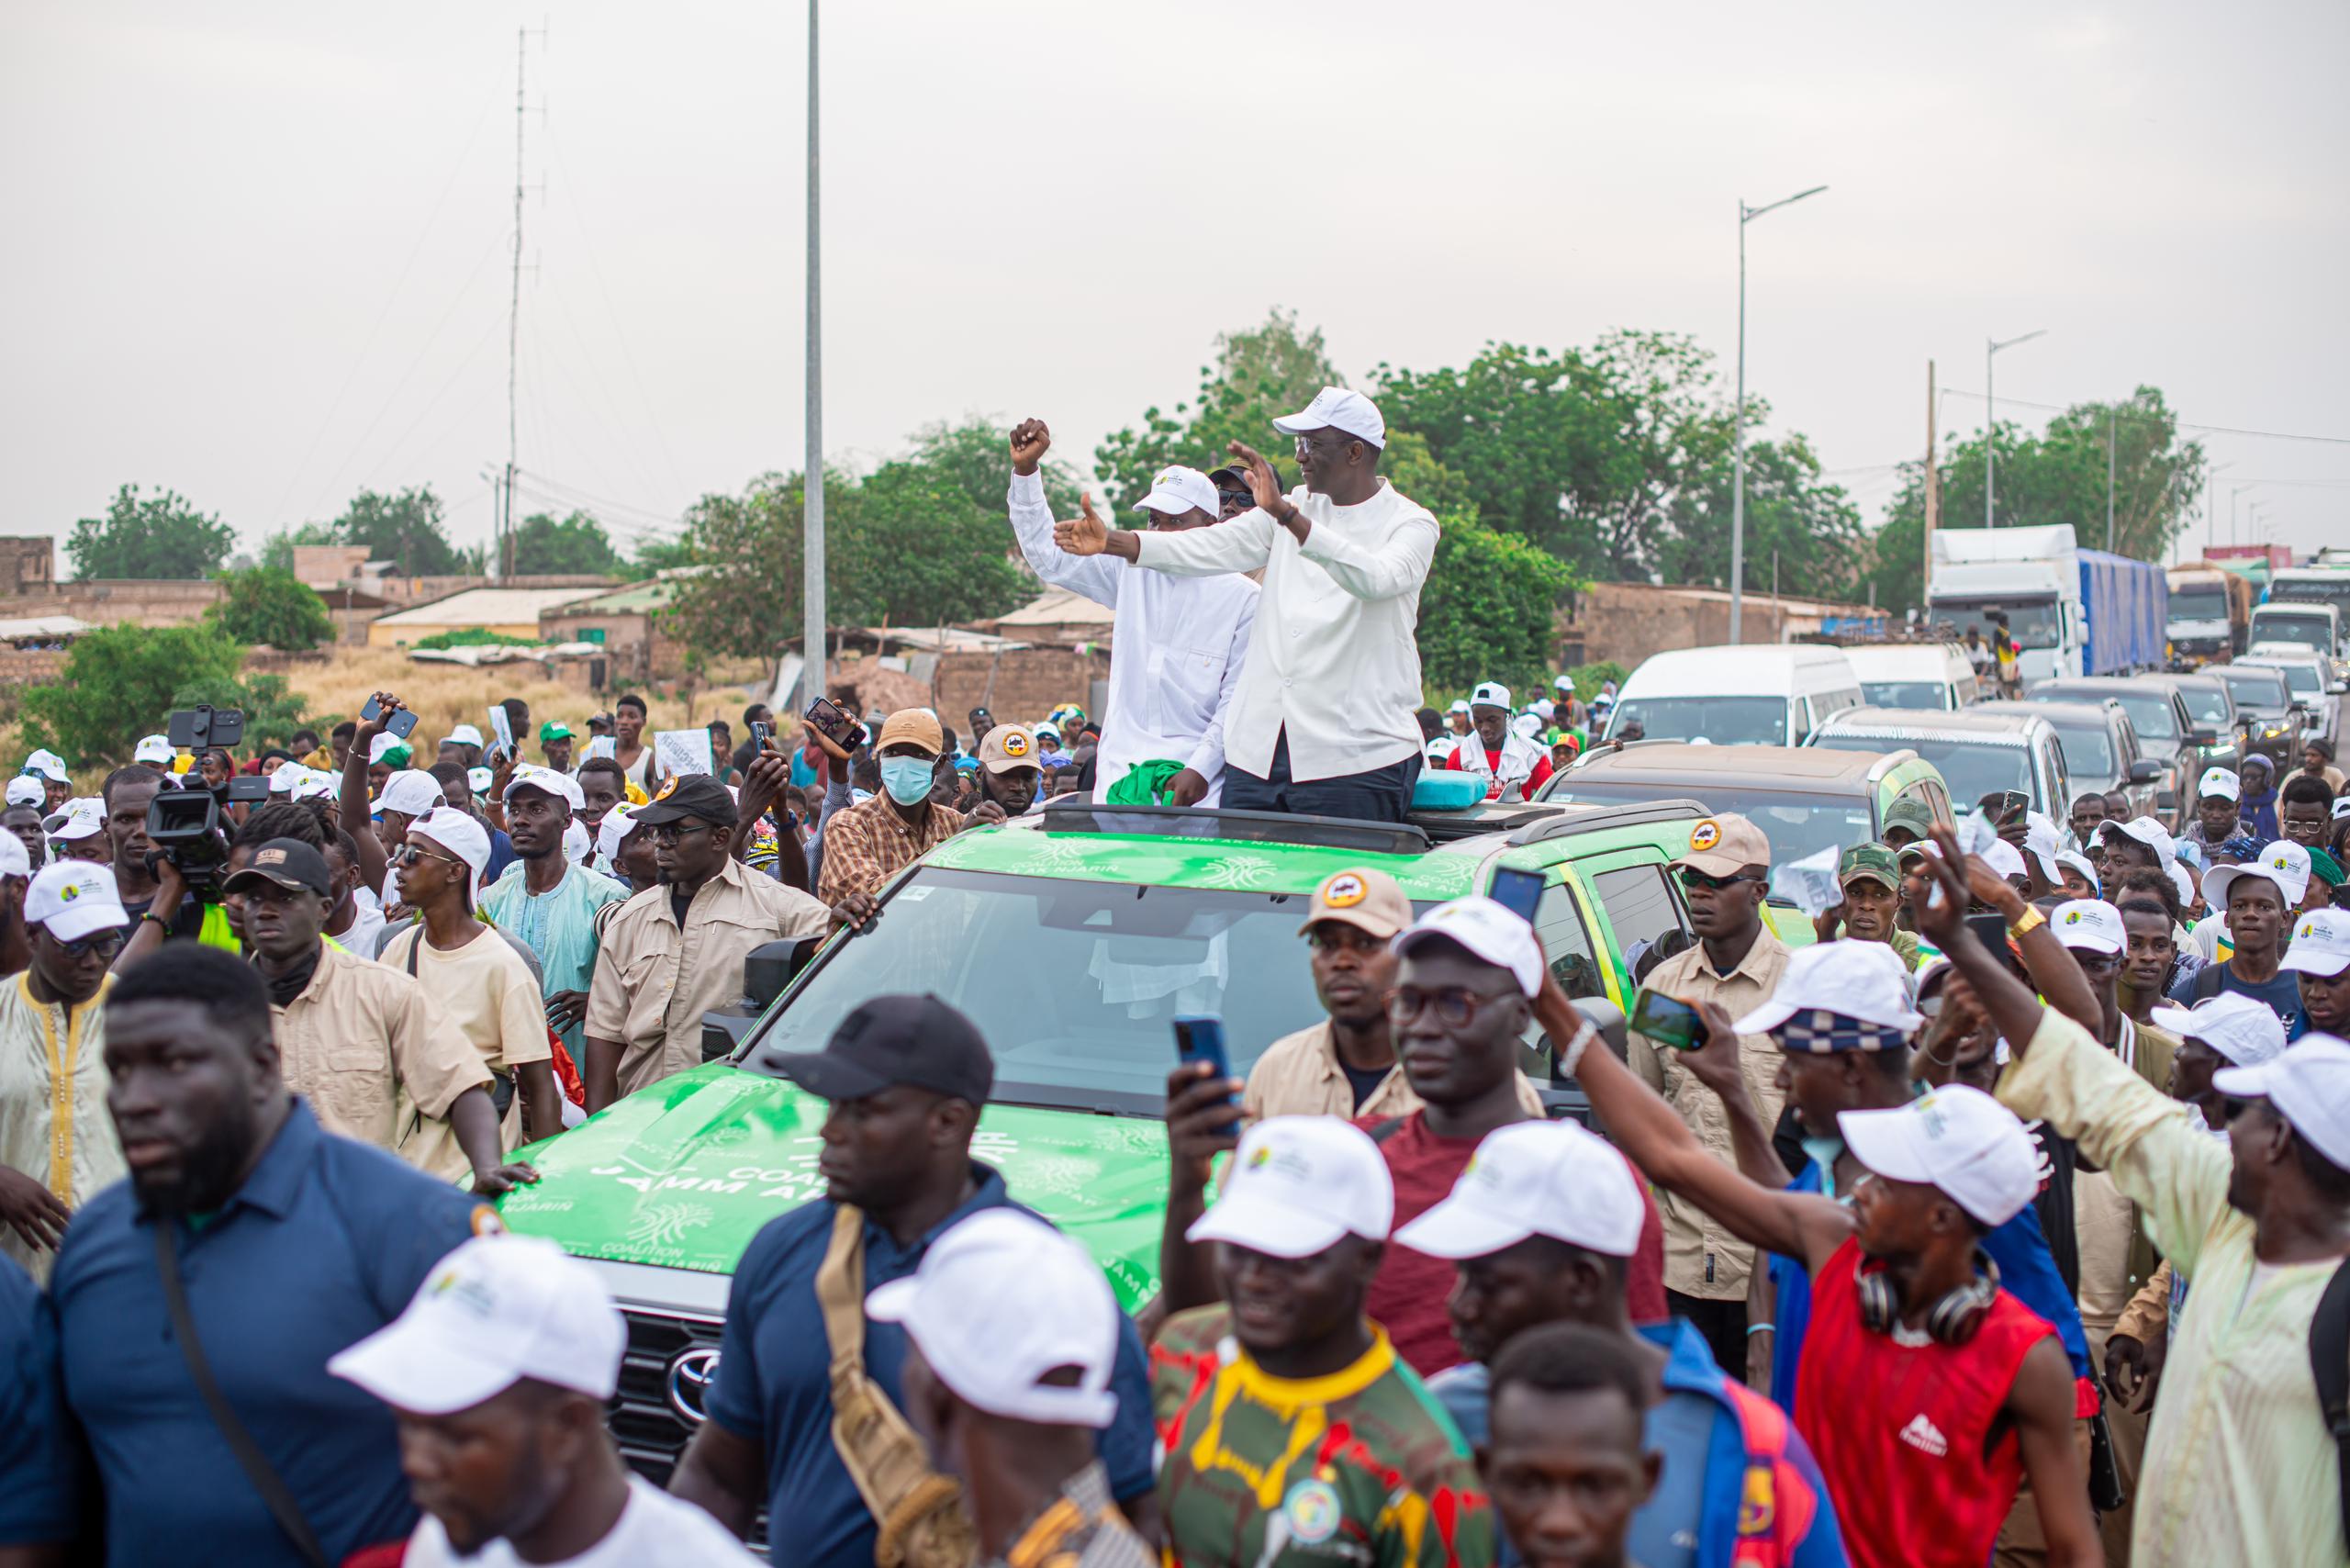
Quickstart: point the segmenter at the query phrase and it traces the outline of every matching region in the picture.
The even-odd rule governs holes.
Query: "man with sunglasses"
[[[1167,786],[1167,802],[1181,806],[1217,804],[1224,768],[1224,731],[1250,640],[1259,597],[1258,585],[1238,575],[1188,578],[1136,569],[1109,554],[1074,554],[1057,546],[1040,465],[1051,440],[1045,422],[1030,418],[1010,432],[1013,468],[1007,504],[1021,552],[1041,578],[1113,610],[1117,620],[1109,683],[1108,727],[1094,762],[1097,801],[1136,765],[1162,758],[1182,763]],[[1206,529],[1237,513],[1209,477],[1187,466],[1161,468],[1136,508],[1160,533]],[[1095,518],[1088,497],[1084,516]]]
[[[1438,527],[1427,510],[1400,496],[1378,470],[1387,434],[1378,408],[1360,393],[1325,386],[1303,412],[1274,421],[1275,430],[1294,437],[1304,484],[1285,497],[1268,461],[1240,442],[1230,448],[1247,470],[1255,508],[1222,526],[1181,532],[1112,530],[1092,515],[1055,524],[1055,544],[1072,555],[1109,555],[1171,575],[1203,577],[1264,570],[1263,590],[1225,736],[1228,765],[1223,801],[1229,808],[1402,822],[1424,757],[1415,711],[1424,699],[1416,633],[1419,599],[1438,543]]]
[[[731,855],[738,808],[725,786],[705,774],[667,778],[653,801],[632,812],[628,827],[651,834],[661,885],[634,894],[606,924],[595,965],[584,1025],[586,1055],[581,1066],[588,1114],[594,1114],[622,1095],[701,1063],[701,1016],[740,999],[744,958],[753,948],[776,938],[816,938],[824,935],[833,917],[811,895],[747,868]]]
[[[0,983],[0,1249],[44,1282],[70,1215],[126,1171],[118,1138],[106,1114],[104,996],[112,980],[108,969],[123,944],[124,911],[109,868],[87,862],[62,859],[32,878],[23,902],[32,959],[27,970]]]
[[[1696,943],[1660,963],[1648,978],[1647,990],[1695,1006],[1715,1005],[1735,1019],[1751,1014],[1774,999],[1791,955],[1762,917],[1772,853],[1764,832],[1741,814],[1721,814],[1692,823],[1686,849],[1670,867],[1681,886]],[[1666,1238],[1664,1278],[1672,1314],[1687,1319],[1704,1334],[1719,1365],[1734,1371],[1747,1366],[1748,1294],[1754,1261],[1753,1251],[1691,1200],[1669,1194],[1662,1199]],[[1635,1033],[1628,1040],[1628,1061],[1648,1087],[1669,1101],[1701,1142],[1727,1163],[1735,1161],[1731,1130],[1719,1102],[1679,1059],[1680,1052]],[[1750,1093],[1768,1127],[1780,1117],[1779,1054],[1767,1034],[1740,1036],[1740,1054]]]

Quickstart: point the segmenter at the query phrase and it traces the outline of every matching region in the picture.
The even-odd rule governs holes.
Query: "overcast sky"
[[[1831,188],[1750,227],[1749,380],[1874,515],[1925,439],[1927,360],[1940,361],[1945,431],[1979,426],[1986,339],[2048,330],[1999,359],[2004,397],[2053,405],[2158,385],[2186,421],[2339,439],[2204,438],[2245,512],[2296,546],[2350,542],[2350,6],[2310,4],[1934,6],[1359,1],[1352,5],[837,0],[823,13],[825,445],[836,462],[871,463],[938,418],[1043,415],[1081,468],[1102,433],[1190,395],[1215,335],[1284,305],[1323,330],[1342,373],[1462,364],[1489,338],[1570,345],[1617,326],[1694,333],[1730,372],[1736,329],[1736,203]],[[64,532],[125,482],[173,487],[255,541],[277,526],[336,516],[356,488],[431,484],[464,543],[489,534],[488,468],[504,461],[517,30],[548,10],[476,0],[385,7],[112,0],[101,6],[12,5],[0,23],[0,300],[8,364],[0,385],[0,533]],[[798,5],[565,3],[532,47],[524,256],[520,463],[542,493],[595,498],[610,523],[661,526],[697,496],[802,463],[805,11]]]

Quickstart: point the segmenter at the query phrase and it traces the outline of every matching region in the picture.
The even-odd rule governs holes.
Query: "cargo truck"
[[[2207,663],[2222,661],[2244,650],[2254,596],[2250,582],[2242,575],[2209,562],[2190,562],[2173,567],[2167,574],[2168,599],[2166,624],[2173,669],[2189,670]]]
[[[2168,590],[2163,568],[2151,563],[2080,548],[2070,524],[1983,530],[1943,529],[1934,532],[1927,594],[1930,617],[1961,633],[1974,626],[1988,636],[1995,623],[2003,622],[2020,646],[2019,673],[2024,682],[2164,668]]]

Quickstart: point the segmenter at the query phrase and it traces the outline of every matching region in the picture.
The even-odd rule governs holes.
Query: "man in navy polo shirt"
[[[79,1465],[67,1435],[59,1383],[55,1319],[28,1271],[11,1259],[0,1256],[0,1563],[12,1568],[49,1568],[67,1562],[67,1551],[78,1532]]]
[[[161,1248],[170,1248],[210,1376],[331,1563],[368,1546],[404,1540],[416,1523],[390,1412],[369,1394],[327,1372],[327,1359],[397,1317],[436,1260],[496,1217],[487,1206],[372,1147],[323,1133],[310,1109],[283,1085],[266,986],[252,967],[196,944],[174,943],[121,973],[106,1002],[107,1103],[130,1174],[87,1203],[67,1232],[52,1278],[66,1402],[88,1439],[105,1491],[107,1562],[125,1568],[191,1563],[298,1568],[307,1559],[233,1452],[197,1384],[165,1299]]]
[[[771,1517],[769,1553],[778,1568],[825,1568],[874,1562],[877,1524],[833,1444],[830,1353],[814,1283],[842,1204],[863,1211],[862,1268],[864,1291],[914,1273],[933,1241],[976,1210],[1012,1204],[1001,1173],[970,1159],[971,1133],[992,1086],[992,1057],[970,1020],[934,996],[879,996],[847,1015],[822,1052],[767,1057],[766,1066],[830,1103],[818,1168],[827,1181],[826,1197],[770,1222],[751,1243],[733,1277],[707,1420],[681,1458],[670,1489],[746,1535],[762,1503]],[[1097,1441],[1112,1495],[1148,1535],[1154,1487],[1152,1410],[1141,1345],[1131,1323],[1123,1320],[1111,1386],[1119,1408]],[[902,1411],[903,1327],[866,1318],[862,1354],[867,1373]]]

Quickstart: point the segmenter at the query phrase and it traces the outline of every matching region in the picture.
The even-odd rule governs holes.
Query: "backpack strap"
[[[2350,1260],[2346,1260],[2329,1279],[2311,1323],[2309,1350],[2321,1411],[2337,1447],[2341,1516],[2346,1537],[2350,1537]]]
[[[2198,970],[2191,983],[2190,993],[2194,1002],[2199,1002],[2215,999],[2222,993],[2224,972],[2224,963],[2215,962],[2207,964]]]

